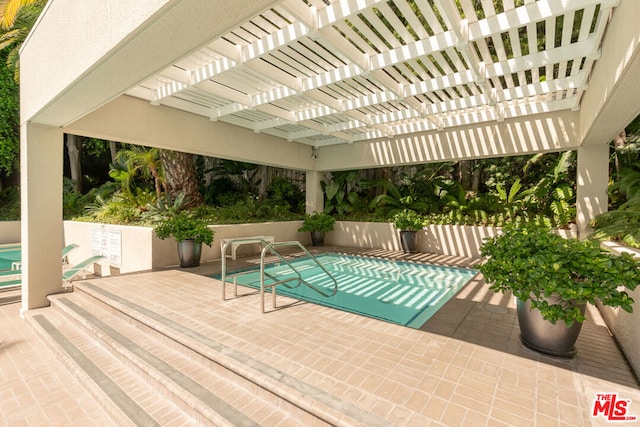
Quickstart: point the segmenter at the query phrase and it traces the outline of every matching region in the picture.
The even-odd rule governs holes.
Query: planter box
[[[636,303],[633,305],[634,313],[628,313],[618,308],[613,308],[599,305],[599,308],[609,329],[611,329],[633,369],[636,375],[640,375],[640,334],[638,331],[638,325],[640,325],[640,286],[633,291],[629,293]],[[627,247],[618,243],[610,242],[604,242],[603,246],[615,253],[628,252],[640,260],[640,250]]]

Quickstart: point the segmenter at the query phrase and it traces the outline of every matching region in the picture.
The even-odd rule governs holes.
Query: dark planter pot
[[[323,246],[324,244],[325,236],[326,232],[314,231],[312,231],[311,234],[312,245],[315,246]]]
[[[402,250],[409,253],[415,253],[417,250],[417,231],[400,231],[400,238]]]
[[[545,320],[537,309],[530,309],[530,301],[522,301],[517,299],[517,311],[521,334],[520,337],[523,344],[527,347],[541,353],[557,357],[572,358],[577,352],[575,345],[582,326],[582,322],[575,322],[571,327],[567,327],[564,321],[559,321],[554,324],[547,320]],[[546,299],[551,303],[556,303],[553,297]],[[581,305],[580,309],[584,314],[585,305]]]
[[[180,266],[184,268],[193,267],[200,265],[201,254],[202,246],[201,242],[197,243],[192,240],[184,240],[178,242],[178,251]]]

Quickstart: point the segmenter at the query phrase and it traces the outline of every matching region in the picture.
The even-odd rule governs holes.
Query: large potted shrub
[[[214,231],[209,228],[207,222],[201,219],[193,217],[187,211],[182,211],[162,221],[154,227],[155,232],[158,238],[165,239],[172,236],[177,242],[180,267],[194,267],[200,264],[202,244],[211,246],[214,236]]]
[[[565,239],[545,227],[529,224],[518,225],[512,224],[505,227],[501,234],[486,241],[481,248],[481,254],[489,259],[478,267],[492,290],[499,292],[511,292],[517,299],[517,311],[522,341],[527,347],[552,356],[571,357],[575,354],[575,344],[585,317],[585,307],[587,303],[595,304],[598,300],[605,306],[618,307],[631,313],[633,300],[625,290],[634,290],[640,281],[640,265],[629,254],[615,255],[603,249],[597,241],[589,240]]]
[[[312,246],[323,246],[326,232],[334,231],[335,218],[325,213],[314,212],[311,214],[306,214],[303,224],[298,230],[298,232],[311,232]]]
[[[425,223],[424,218],[415,211],[410,209],[403,209],[403,210],[396,212],[391,219],[395,228],[399,230],[400,239],[402,250],[405,252],[412,253],[417,251],[417,232],[423,230]]]

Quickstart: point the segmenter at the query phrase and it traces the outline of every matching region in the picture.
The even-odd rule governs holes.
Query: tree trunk
[[[462,185],[465,190],[468,191],[472,189],[473,183],[473,160],[459,160],[459,181]]]
[[[482,182],[482,177],[484,168],[482,167],[477,167],[473,172],[473,181],[471,190],[476,194],[478,194],[480,190],[480,186]]]
[[[185,194],[183,205],[184,208],[192,208],[203,204],[203,198],[198,189],[198,184],[195,169],[193,154],[166,150],[161,150],[161,157],[164,171],[166,188],[172,201],[181,193]]]
[[[620,179],[619,178],[620,168],[620,164],[618,154],[618,150],[624,147],[626,143],[626,130],[622,129],[616,136],[614,139],[614,146],[615,150],[614,155],[614,159],[616,175],[616,180]]]
[[[162,196],[161,178],[159,174],[160,173],[157,167],[153,165],[149,165],[150,172],[154,180],[154,184],[157,198],[160,199]]]
[[[83,137],[69,134],[66,134],[66,143],[68,151],[71,178],[74,182],[76,191],[81,192],[82,190],[82,179],[81,156],[82,151]]]
[[[258,191],[258,196],[260,200],[266,199],[267,195],[267,189],[270,182],[269,177],[269,167],[265,165],[259,165],[259,172],[258,172],[260,179],[260,183]]]
[[[109,141],[109,145],[111,158],[111,162],[115,164],[116,163],[117,163],[117,157],[118,148],[117,144],[119,144],[115,141]]]

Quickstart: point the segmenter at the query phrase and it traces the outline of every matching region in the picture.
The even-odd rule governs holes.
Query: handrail
[[[263,248],[266,245],[270,243],[261,238],[251,237],[246,238],[236,238],[226,241],[222,247],[221,251],[222,259],[222,271],[221,275],[222,285],[222,301],[226,300],[226,287],[225,289],[226,281],[226,251],[229,245],[233,243],[243,242],[260,243]],[[250,273],[249,272],[245,273],[241,273],[234,275],[234,278],[240,275]],[[237,297],[237,286],[235,286],[234,289],[235,296]]]
[[[230,243],[245,240],[254,242],[257,240],[264,245],[261,252],[260,263],[260,284],[261,306],[261,312],[265,314],[264,301],[265,288],[271,288],[272,292],[273,306],[276,307],[276,285],[283,285],[292,288],[288,283],[293,282],[297,282],[297,286],[303,284],[318,293],[326,297],[331,297],[337,293],[338,283],[331,273],[298,241],[274,242],[270,243],[263,240],[264,239],[233,239],[226,242],[222,249],[222,299],[226,300],[226,278],[227,274],[226,269],[226,248]],[[302,277],[299,271],[281,254],[274,248],[287,246],[293,246],[297,247],[319,267],[323,270],[326,275],[332,280],[334,284],[332,293],[328,293],[304,279]],[[296,275],[296,277],[291,277],[283,280],[279,280],[275,277],[265,271],[265,255],[269,252],[276,256],[292,270]],[[237,285],[234,279],[240,275],[252,273],[254,271],[247,271],[238,273],[233,275],[235,288],[235,296],[237,296]],[[265,275],[274,283],[265,284]]]
[[[261,306],[261,312],[265,314],[264,301],[265,286],[272,288],[272,294],[273,306],[275,309],[276,303],[276,286],[282,284],[288,287],[287,283],[293,281],[298,281],[298,285],[303,284],[325,297],[331,297],[337,293],[338,284],[336,280],[322,264],[298,241],[286,241],[284,242],[276,242],[267,244],[262,250],[260,262],[260,284]],[[330,295],[311,283],[303,279],[300,274],[290,262],[275,249],[275,247],[295,246],[302,250],[309,258],[313,260],[316,265],[322,269],[325,273],[334,283],[333,290]],[[275,255],[297,274],[297,278],[290,278],[265,285],[264,276],[265,278],[265,265],[264,260],[266,252],[270,252]],[[269,275],[272,280],[276,279]]]

